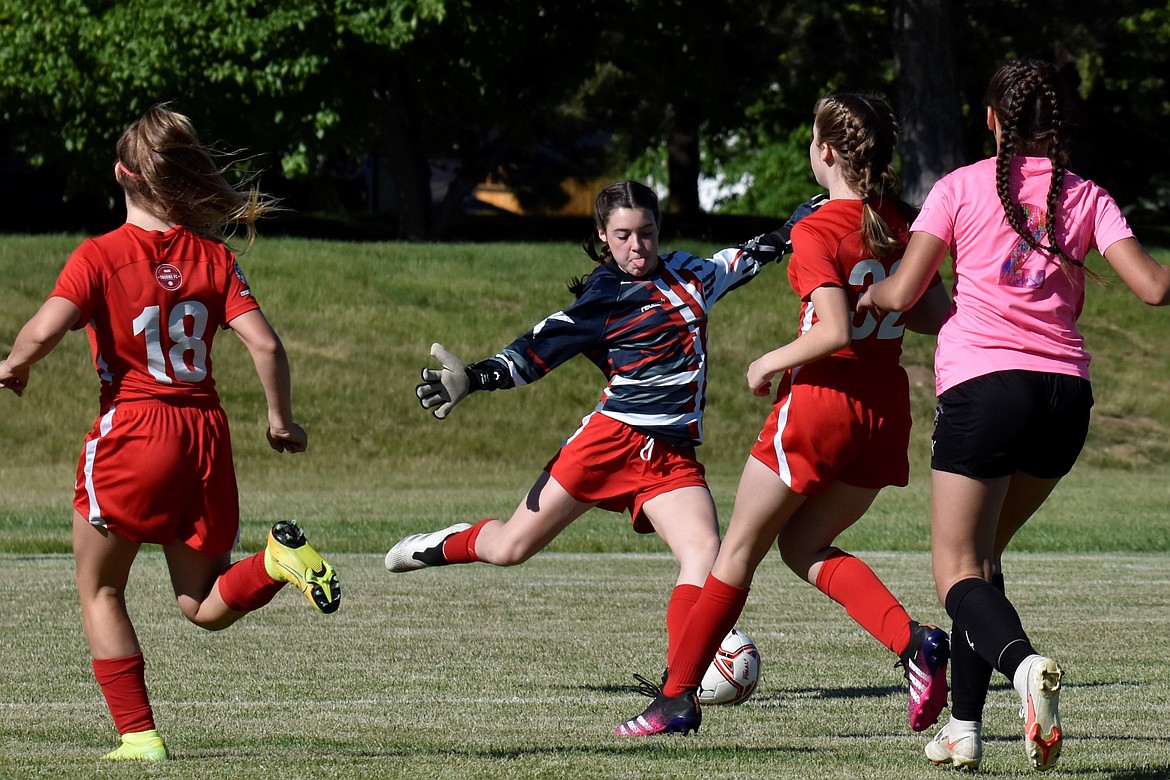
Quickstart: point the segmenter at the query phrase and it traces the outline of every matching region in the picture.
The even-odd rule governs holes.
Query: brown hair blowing
[[[117,142],[116,151],[123,170],[118,171],[118,181],[134,204],[165,221],[185,227],[199,234],[225,242],[242,226],[246,232],[246,249],[253,243],[256,234],[254,224],[261,217],[278,209],[275,199],[245,182],[241,188],[234,187],[225,176],[226,166],[217,165],[217,159],[224,156],[202,144],[188,118],[160,104],[152,107],[128,127]]]

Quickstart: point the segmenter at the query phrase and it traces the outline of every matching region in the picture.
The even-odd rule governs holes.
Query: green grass
[[[253,287],[291,353],[297,414],[312,440],[304,456],[276,455],[263,442],[263,397],[246,353],[229,332],[216,343],[216,376],[233,426],[243,514],[243,551],[256,550],[273,518],[297,516],[342,572],[346,604],[335,616],[306,615],[302,597],[290,592],[228,632],[207,634],[185,623],[176,611],[158,552],[144,553],[132,581],[129,606],[146,649],[156,711],[177,760],[166,767],[109,767],[92,760],[112,744],[112,727],[90,673],[67,553],[71,489],[81,439],[96,412],[97,385],[84,336],[73,334],[34,371],[24,399],[0,392],[0,561],[7,570],[0,632],[7,668],[0,741],[8,759],[0,777],[615,777],[855,777],[870,780],[940,776],[920,758],[923,738],[905,728],[903,695],[891,658],[829,602],[771,559],[762,567],[741,625],[762,646],[766,683],[749,704],[732,710],[711,709],[699,738],[620,743],[608,731],[646,703],[621,689],[633,671],[653,676],[665,649],[662,613],[674,566],[655,537],[631,534],[626,517],[591,511],[527,565],[506,571],[478,565],[393,577],[381,568],[381,553],[404,533],[511,512],[548,458],[596,401],[602,377],[580,358],[530,388],[472,396],[443,423],[419,409],[412,389],[436,339],[467,360],[486,357],[569,299],[563,282],[589,268],[579,249],[557,245],[401,245],[262,240],[243,261]],[[1143,306],[1116,282],[1090,290],[1082,324],[1092,352],[1097,405],[1089,443],[1076,468],[1018,539],[1008,563],[1009,587],[1038,645],[1067,665],[1070,685],[1063,702],[1070,739],[1057,776],[1142,779],[1170,777],[1170,751],[1158,736],[1170,732],[1170,654],[1161,638],[1170,617],[1170,471],[1169,314]],[[710,335],[712,366],[704,460],[723,521],[728,519],[740,468],[769,407],[746,391],[743,373],[749,361],[793,335],[795,303],[781,271],[766,274],[714,307]],[[905,345],[915,413],[910,487],[884,491],[869,514],[840,541],[869,560],[918,618],[945,621],[930,586],[927,515],[932,339],[911,335]],[[0,237],[0,353],[45,296],[78,237]],[[993,690],[984,776],[1026,776],[1010,691]]]
[[[584,358],[574,359],[532,387],[472,396],[442,423],[420,409],[412,392],[432,341],[440,341],[466,360],[489,356],[551,311],[570,302],[564,283],[590,266],[576,247],[556,244],[435,245],[261,240],[242,261],[258,297],[284,339],[293,362],[296,414],[311,436],[305,455],[276,455],[263,440],[265,413],[260,387],[245,351],[231,333],[222,333],[215,346],[215,374],[232,423],[246,534],[258,539],[272,519],[292,515],[329,527],[333,550],[363,552],[407,531],[459,519],[509,515],[544,464],[597,400],[603,378]],[[1097,405],[1089,442],[1077,468],[1017,542],[1022,549],[1170,551],[1170,377],[1164,345],[1170,338],[1170,313],[1141,305],[1096,257],[1093,265],[1111,283],[1090,289],[1082,324],[1092,352]],[[24,399],[0,393],[0,487],[0,551],[67,552],[70,491],[80,443],[96,412],[97,386],[85,337],[73,333],[34,371]],[[781,269],[768,268],[761,277],[714,306],[710,331],[711,371],[705,445],[700,449],[723,519],[729,516],[740,469],[768,410],[768,402],[747,392],[743,374],[749,361],[794,335],[795,301]],[[911,375],[915,419],[910,487],[884,492],[867,518],[848,532],[847,543],[862,549],[927,550],[928,452],[933,396],[931,338],[908,334],[904,362]],[[41,302],[78,237],[0,237],[0,352]],[[657,540],[635,537],[618,516],[595,512],[575,525],[554,544],[555,551],[660,551]]]
[[[739,625],[756,640],[765,663],[762,685],[750,702],[735,708],[707,708],[698,736],[626,741],[611,736],[613,726],[640,711],[648,701],[624,689],[634,672],[653,677],[661,667],[665,641],[660,612],[676,567],[662,554],[544,554],[513,570],[471,565],[392,576],[375,553],[335,556],[345,589],[342,609],[330,617],[314,613],[301,595],[287,588],[273,603],[223,633],[206,633],[186,623],[175,608],[161,555],[151,552],[137,563],[129,605],[146,652],[155,713],[175,760],[164,767],[105,767],[96,758],[115,744],[112,725],[91,677],[66,556],[3,556],[5,684],[0,701],[4,777],[102,778],[499,778],[858,778],[886,780],[951,777],[922,758],[925,736],[908,730],[904,689],[892,656],[856,627],[841,609],[771,559],[764,562]],[[1008,585],[1037,645],[1060,660],[1068,676],[1061,707],[1068,738],[1056,778],[1149,780],[1170,776],[1170,652],[1161,638],[1170,619],[1170,559],[1160,554],[1020,554],[1009,562]],[[995,680],[986,712],[984,778],[1027,778],[1017,698],[1004,679]],[[924,553],[870,553],[866,558],[917,616],[939,620]]]

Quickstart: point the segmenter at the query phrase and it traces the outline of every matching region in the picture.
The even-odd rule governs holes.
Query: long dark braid
[[[1017,60],[1005,64],[993,77],[989,85],[986,100],[994,112],[1001,128],[996,164],[996,189],[1009,225],[1032,249],[1056,254],[1066,272],[1070,266],[1084,268],[1083,261],[1072,257],[1058,245],[1056,234],[1057,216],[1068,160],[1068,144],[1066,124],[1067,100],[1065,86],[1055,66],[1039,60]],[[1052,172],[1046,202],[1045,237],[1048,243],[1043,243],[1027,229],[1023,207],[1013,199],[1011,188],[1011,164],[1014,157],[1028,155],[1041,149],[1052,162]]]

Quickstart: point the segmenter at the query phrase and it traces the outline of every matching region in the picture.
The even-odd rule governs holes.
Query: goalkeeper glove
[[[421,372],[422,382],[416,386],[416,395],[424,409],[433,409],[432,415],[438,419],[446,419],[453,407],[469,395],[471,384],[466,365],[439,343],[434,343],[431,348],[431,355],[441,363],[441,369],[423,368]]]
[[[827,195],[822,193],[815,196],[799,206],[782,226],[768,233],[756,237],[740,246],[746,251],[758,262],[762,264],[779,260],[786,254],[791,252],[792,248],[790,236],[793,226],[801,219],[809,215],[829,199]]]

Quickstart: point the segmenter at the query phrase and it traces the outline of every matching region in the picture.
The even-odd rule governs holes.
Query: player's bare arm
[[[76,305],[62,297],[50,297],[20,331],[9,355],[0,365],[0,388],[11,390],[21,396],[27,386],[31,366],[49,354],[72,327],[77,323],[80,312]]]
[[[913,232],[898,269],[886,279],[876,282],[861,296],[855,309],[859,312],[868,311],[879,317],[888,312],[897,311],[906,311],[922,297],[946,255],[948,249],[947,244],[935,236],[921,232]]]
[[[807,364],[828,356],[848,345],[851,340],[850,315],[847,296],[843,288],[824,286],[814,291],[811,297],[819,318],[806,333],[781,347],[760,357],[749,366],[747,375],[749,386],[755,396],[766,396],[771,390],[771,382],[775,375],[795,366]]]
[[[281,452],[303,452],[307,447],[307,433],[294,421],[291,398],[291,374],[287,354],[279,338],[261,311],[257,308],[231,320],[230,326],[244,344],[251,355],[267,401],[269,426],[266,435],[271,448]]]

